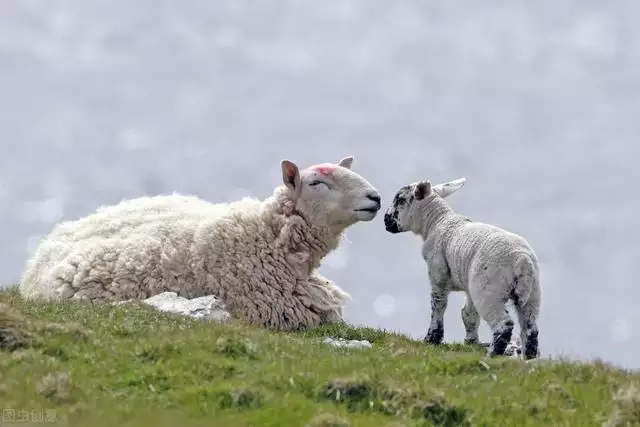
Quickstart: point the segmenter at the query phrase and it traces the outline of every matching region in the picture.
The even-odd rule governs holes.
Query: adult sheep
[[[539,267],[536,255],[526,240],[520,236],[492,225],[473,221],[455,212],[444,199],[464,186],[466,179],[463,178],[431,187],[429,180],[402,186],[395,195],[392,204],[384,214],[385,229],[393,234],[410,231],[423,238],[422,255],[428,266],[431,289],[431,322],[425,341],[434,344],[441,344],[444,335],[443,318],[447,305],[448,294],[452,291],[464,291],[467,295],[466,303],[462,310],[462,318],[465,326],[467,343],[477,343],[480,317],[486,321],[492,330],[493,338],[488,351],[490,356],[503,355],[512,335],[514,323],[505,306],[508,299],[513,301],[520,323],[524,359],[536,358],[538,354],[538,331],[537,320],[539,315],[541,295],[539,280]]]
[[[58,224],[48,236],[42,240],[34,255],[28,262],[19,285],[20,293],[27,299],[50,301],[73,299],[99,302],[143,299],[167,291],[189,298],[214,294],[223,301],[232,315],[252,323],[282,331],[299,329],[341,320],[343,306],[351,296],[317,272],[323,258],[337,247],[346,228],[360,221],[371,221],[381,208],[379,192],[364,178],[350,169],[354,157],[347,157],[336,163],[324,163],[301,170],[291,161],[283,160],[281,164],[283,183],[265,200],[246,198],[229,203],[210,203],[193,196],[176,194],[137,198],[99,209],[87,217]]]

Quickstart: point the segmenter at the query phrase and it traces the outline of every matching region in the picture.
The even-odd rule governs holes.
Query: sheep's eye
[[[309,186],[316,186],[321,184],[327,186],[325,187],[330,188],[328,184],[326,182],[320,181],[314,181],[310,183],[309,182]]]

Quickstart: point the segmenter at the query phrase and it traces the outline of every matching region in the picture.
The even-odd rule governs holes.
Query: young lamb
[[[371,221],[381,208],[379,192],[364,178],[350,169],[354,157],[346,157],[336,164],[324,163],[301,170],[291,161],[283,160],[281,164],[283,181],[266,200],[247,198],[229,203],[210,203],[193,196],[175,194],[133,199],[108,207],[102,207],[87,217],[58,224],[48,237],[42,240],[35,254],[28,262],[19,285],[21,294],[26,298],[48,301],[71,299],[100,302],[142,299],[167,291],[189,298],[211,295],[219,297],[233,316],[242,318],[251,323],[283,331],[304,328],[341,320],[343,307],[351,296],[317,272],[323,258],[337,247],[346,228],[360,221]]]
[[[404,186],[399,189],[384,216],[385,229],[392,234],[410,231],[423,238],[422,255],[428,266],[431,288],[431,321],[425,341],[432,344],[441,344],[444,335],[443,320],[449,292],[462,291],[466,293],[466,303],[461,312],[466,331],[465,343],[477,343],[480,317],[486,321],[492,330],[493,338],[488,351],[489,356],[504,355],[507,345],[511,339],[514,323],[505,306],[507,300],[512,300],[519,318],[524,357],[529,360],[538,356],[538,320],[541,298],[538,262],[535,253],[526,240],[515,234],[494,226],[471,220],[455,212],[444,199],[464,186],[466,178],[456,180],[433,186],[427,180]]]

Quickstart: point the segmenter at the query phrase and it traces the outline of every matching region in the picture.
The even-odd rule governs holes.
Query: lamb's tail
[[[539,272],[536,259],[531,254],[520,254],[517,259],[514,265],[514,279],[512,291],[512,298],[514,305],[521,307],[526,304],[536,283],[539,279]]]

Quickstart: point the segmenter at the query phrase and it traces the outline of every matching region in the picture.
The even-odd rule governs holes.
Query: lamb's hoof
[[[438,337],[428,337],[428,336],[423,339],[423,342],[428,345],[441,345],[443,341],[442,338],[438,339]]]
[[[495,331],[493,334],[493,339],[490,348],[490,352],[496,356],[502,356],[504,355],[511,340],[513,328],[513,321],[509,319],[508,321],[504,322],[504,329]]]
[[[531,332],[531,333],[527,338],[526,342],[524,346],[524,352],[523,350],[525,360],[531,360],[539,357],[539,353],[538,331],[536,330]]]
[[[480,342],[478,338],[474,338],[476,339],[464,339],[464,341],[463,341],[465,345],[473,345],[485,347],[489,347],[491,343],[487,342]]]
[[[487,349],[485,357],[486,359],[505,358],[511,357],[505,352],[501,352],[500,353],[499,348],[497,352],[495,348],[490,345]]]
[[[502,354],[497,352],[494,350],[489,349],[488,351],[487,349],[487,358],[492,358],[505,357],[505,355],[503,352]]]
[[[427,344],[434,345],[438,345],[442,344],[444,336],[444,331],[441,323],[435,327],[428,330],[427,334],[423,340]]]

